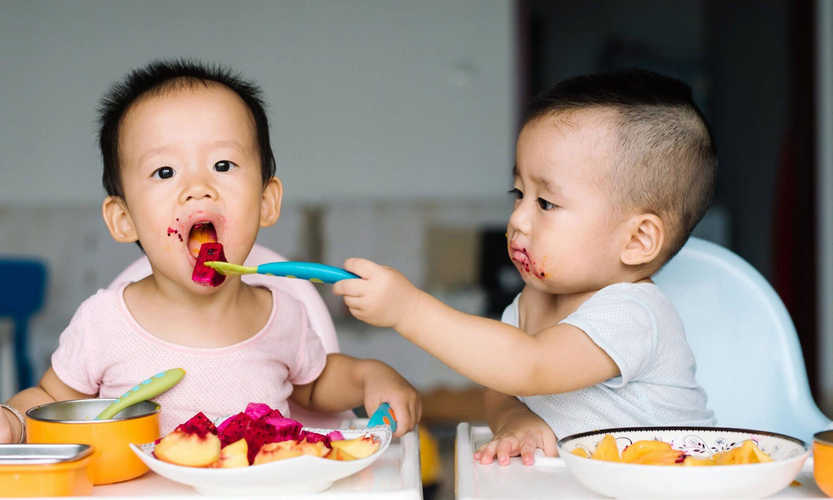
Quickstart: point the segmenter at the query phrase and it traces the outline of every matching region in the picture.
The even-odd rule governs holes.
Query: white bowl
[[[389,426],[381,426],[368,429],[339,430],[346,439],[358,438],[369,432],[381,440],[380,448],[373,454],[368,457],[351,461],[338,461],[310,456],[304,456],[242,468],[220,469],[196,468],[172,464],[156,459],[152,454],[156,444],[150,443],[139,446],[131,444],[131,448],[148,467],[159,475],[176,482],[192,486],[199,493],[217,495],[260,495],[316,493],[329,488],[336,480],[352,475],[371,465],[389,446],[392,436]],[[330,433],[333,429],[305,428],[304,430],[324,434]]]
[[[769,432],[727,428],[701,427],[647,427],[643,428],[615,428],[572,435],[558,441],[558,450],[563,462],[578,481],[599,494],[619,498],[757,498],[772,495],[786,487],[796,478],[810,452],[806,443],[796,438]],[[666,466],[617,463],[585,458],[571,453],[576,447],[592,452],[605,434],[610,434],[616,439],[620,452],[627,446],[639,440],[658,440],[670,443],[672,447],[694,456],[709,456],[738,446],[747,440],[754,440],[774,461],[766,463],[701,467]],[[536,456],[535,467],[544,470],[553,468],[560,460]]]

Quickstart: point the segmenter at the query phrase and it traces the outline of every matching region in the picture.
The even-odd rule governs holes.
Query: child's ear
[[[276,177],[272,177],[265,186],[262,196],[261,205],[261,212],[260,227],[268,227],[274,224],[279,219],[283,192],[282,182]]]
[[[630,219],[628,228],[627,241],[621,253],[621,260],[624,265],[635,266],[651,263],[658,257],[664,245],[665,232],[662,220],[654,214],[640,214]]]
[[[138,240],[138,236],[130,215],[124,202],[121,198],[113,196],[108,196],[104,201],[102,207],[102,215],[111,235],[117,242],[124,243],[134,242]]]

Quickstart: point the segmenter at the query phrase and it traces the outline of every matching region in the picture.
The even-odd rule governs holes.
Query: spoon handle
[[[291,278],[305,279],[314,282],[331,284],[344,279],[356,279],[360,277],[343,269],[323,264],[317,263],[290,261],[262,264],[257,267],[257,272],[260,274],[286,277]]]
[[[368,428],[369,428],[381,425],[387,425],[391,428],[391,432],[395,432],[397,427],[397,422],[392,409],[388,403],[382,403],[374,412],[368,423]]]
[[[104,409],[96,418],[96,420],[105,420],[110,419],[127,407],[149,399],[165,392],[175,385],[182,379],[185,374],[184,370],[180,368],[175,368],[157,374],[147,379],[134,387]]]

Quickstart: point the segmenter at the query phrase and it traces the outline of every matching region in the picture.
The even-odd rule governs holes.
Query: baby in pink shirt
[[[157,61],[131,73],[102,99],[100,143],[104,166],[103,182],[108,195],[101,210],[112,237],[119,242],[137,242],[148,257],[153,273],[145,279],[100,292],[83,303],[64,332],[50,368],[37,385],[14,396],[8,403],[21,412],[43,403],[92,397],[117,398],[149,375],[180,366],[187,372],[183,381],[156,399],[162,406],[163,434],[201,410],[210,417],[239,412],[250,402],[261,402],[288,414],[287,399],[312,411],[337,412],[364,405],[369,413],[384,401],[390,404],[398,420],[397,436],[413,428],[420,418],[420,402],[416,390],[394,370],[379,361],[358,359],[340,354],[326,354],[318,336],[311,328],[304,305],[275,287],[249,286],[238,277],[228,277],[219,286],[206,286],[191,279],[202,243],[221,242],[228,262],[243,263],[254,244],[259,228],[273,225],[279,218],[283,190],[270,146],[268,123],[258,87],[225,69],[186,61]],[[5,408],[0,409],[0,442],[17,442],[23,432],[14,414]]]

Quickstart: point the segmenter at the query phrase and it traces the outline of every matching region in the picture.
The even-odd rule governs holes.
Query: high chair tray
[[[300,495],[283,495],[273,496],[282,500],[311,499],[319,498],[323,499],[356,500],[364,499],[422,500],[422,486],[420,473],[418,433],[414,430],[399,438],[394,438],[389,446],[377,460],[367,468],[353,475],[337,481],[328,489],[320,493]],[[204,495],[196,492],[192,487],[173,482],[150,471],[139,478],[121,483],[94,487],[91,496],[101,498],[114,498],[135,497],[159,499],[175,499],[190,498],[212,500],[235,498],[224,495]],[[341,428],[361,428],[367,426],[368,419],[351,419],[343,422]],[[271,495],[257,498],[273,498]]]
[[[576,480],[566,467],[554,468],[547,470],[523,465],[520,458],[512,458],[508,466],[500,466],[495,463],[484,465],[474,462],[473,453],[482,445],[490,441],[493,435],[487,426],[474,426],[465,422],[458,425],[455,444],[456,465],[455,470],[455,491],[457,500],[490,499],[572,499],[605,498],[588,489]],[[788,487],[770,498],[808,498],[823,499],[828,498],[817,486],[813,478],[812,456],[807,461],[796,479],[801,485]]]

